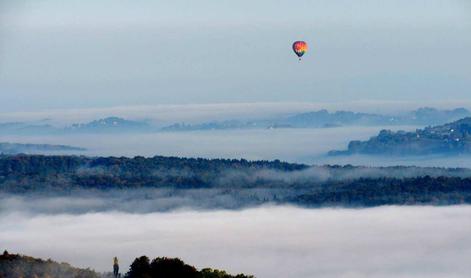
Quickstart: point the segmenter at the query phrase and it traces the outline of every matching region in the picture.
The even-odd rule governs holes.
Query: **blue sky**
[[[41,110],[55,108],[79,108],[142,105],[245,102],[297,102],[380,101],[469,100],[471,93],[471,5],[464,1],[452,0],[340,1],[251,1],[247,0],[235,1],[57,1],[6,1],[0,7],[0,102],[4,111]],[[293,40],[306,40],[311,48],[300,64],[290,49]]]

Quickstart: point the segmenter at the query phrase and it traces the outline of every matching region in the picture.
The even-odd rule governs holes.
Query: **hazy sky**
[[[203,0],[199,1],[120,1],[2,0],[0,6],[0,101],[3,111],[37,110],[53,108],[77,108],[137,105],[243,102],[323,102],[377,100],[399,101],[442,100],[467,100],[470,94],[471,82],[471,5],[465,0],[396,0],[386,1],[366,0],[356,1],[340,0],[311,1],[307,0],[289,1],[262,0],[218,1]],[[302,38],[310,44],[310,50],[300,64],[291,51],[291,42]]]

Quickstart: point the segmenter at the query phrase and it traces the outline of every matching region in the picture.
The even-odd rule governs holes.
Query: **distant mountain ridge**
[[[434,125],[441,124],[459,119],[464,117],[471,116],[471,112],[464,108],[458,108],[450,110],[441,110],[433,108],[425,107],[410,112],[403,115],[387,115],[346,111],[342,111],[330,112],[324,109],[322,110],[296,114],[291,116],[272,119],[266,119],[246,121],[235,120],[221,121],[217,121],[195,124],[179,123],[166,126],[161,130],[168,131],[214,130],[235,129],[264,128],[320,128],[344,126],[376,126],[381,125],[385,126],[404,125]]]
[[[181,131],[247,129],[305,128],[324,128],[344,126],[380,126],[413,125],[421,126],[442,124],[471,116],[471,112],[463,107],[450,110],[441,110],[433,108],[425,107],[400,115],[390,115],[345,111],[330,112],[326,109],[287,116],[281,116],[267,119],[210,121],[199,123],[176,123],[165,126],[159,126],[153,125],[146,121],[131,120],[113,116],[95,120],[85,123],[75,123],[65,127],[55,127],[51,125],[42,123],[32,123],[14,122],[0,123],[0,134],[39,135],[48,135],[78,133],[121,133],[144,132],[157,132],[162,131],[166,132]]]
[[[377,135],[365,141],[351,141],[348,145],[348,149],[344,151],[332,151],[328,153],[331,155],[346,155],[357,154],[380,155],[420,155],[449,154],[453,155],[460,154],[471,154],[471,116],[466,118],[442,125],[431,127],[430,126],[423,129],[418,129],[414,132],[383,130]]]
[[[113,116],[100,119],[85,123],[77,123],[61,128],[46,124],[31,124],[19,122],[0,123],[0,134],[13,134],[30,135],[30,134],[37,135],[44,134],[51,135],[77,133],[115,133],[138,132],[151,132],[157,130],[144,121],[137,121],[129,120]]]
[[[420,125],[439,124],[469,116],[471,116],[471,112],[463,108],[458,108],[451,110],[437,110],[439,109],[425,107],[410,112],[403,115],[388,115],[364,113],[360,113],[348,111],[338,111],[330,113],[326,110],[322,110],[315,112],[302,113],[291,117],[284,121],[285,123],[300,127],[319,127],[329,125]]]
[[[79,132],[115,132],[119,132],[144,131],[150,128],[149,124],[145,122],[128,120],[122,118],[116,117],[107,117],[107,118],[96,120],[83,124],[75,124],[65,129],[66,131]]]

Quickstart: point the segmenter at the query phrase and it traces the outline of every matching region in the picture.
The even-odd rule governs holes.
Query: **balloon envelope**
[[[303,41],[295,41],[292,46],[293,50],[298,57],[300,58],[307,52],[308,48],[307,43]]]

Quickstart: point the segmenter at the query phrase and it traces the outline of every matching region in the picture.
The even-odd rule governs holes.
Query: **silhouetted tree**
[[[145,256],[135,259],[125,277],[130,278],[255,278],[252,276],[247,276],[243,274],[239,274],[235,276],[231,275],[224,271],[207,268],[199,271],[194,267],[185,263],[178,258],[159,257],[155,259],[149,264],[149,259]]]
[[[129,272],[127,273],[125,277],[130,278],[150,278],[152,277],[150,273],[150,267],[149,258],[146,256],[142,256],[140,257],[135,259],[131,265],[130,268]]]
[[[188,278],[197,278],[198,271],[192,266],[186,264],[181,260],[177,258],[172,258],[160,257],[153,260],[150,266],[151,278],[165,278],[169,277]]]

